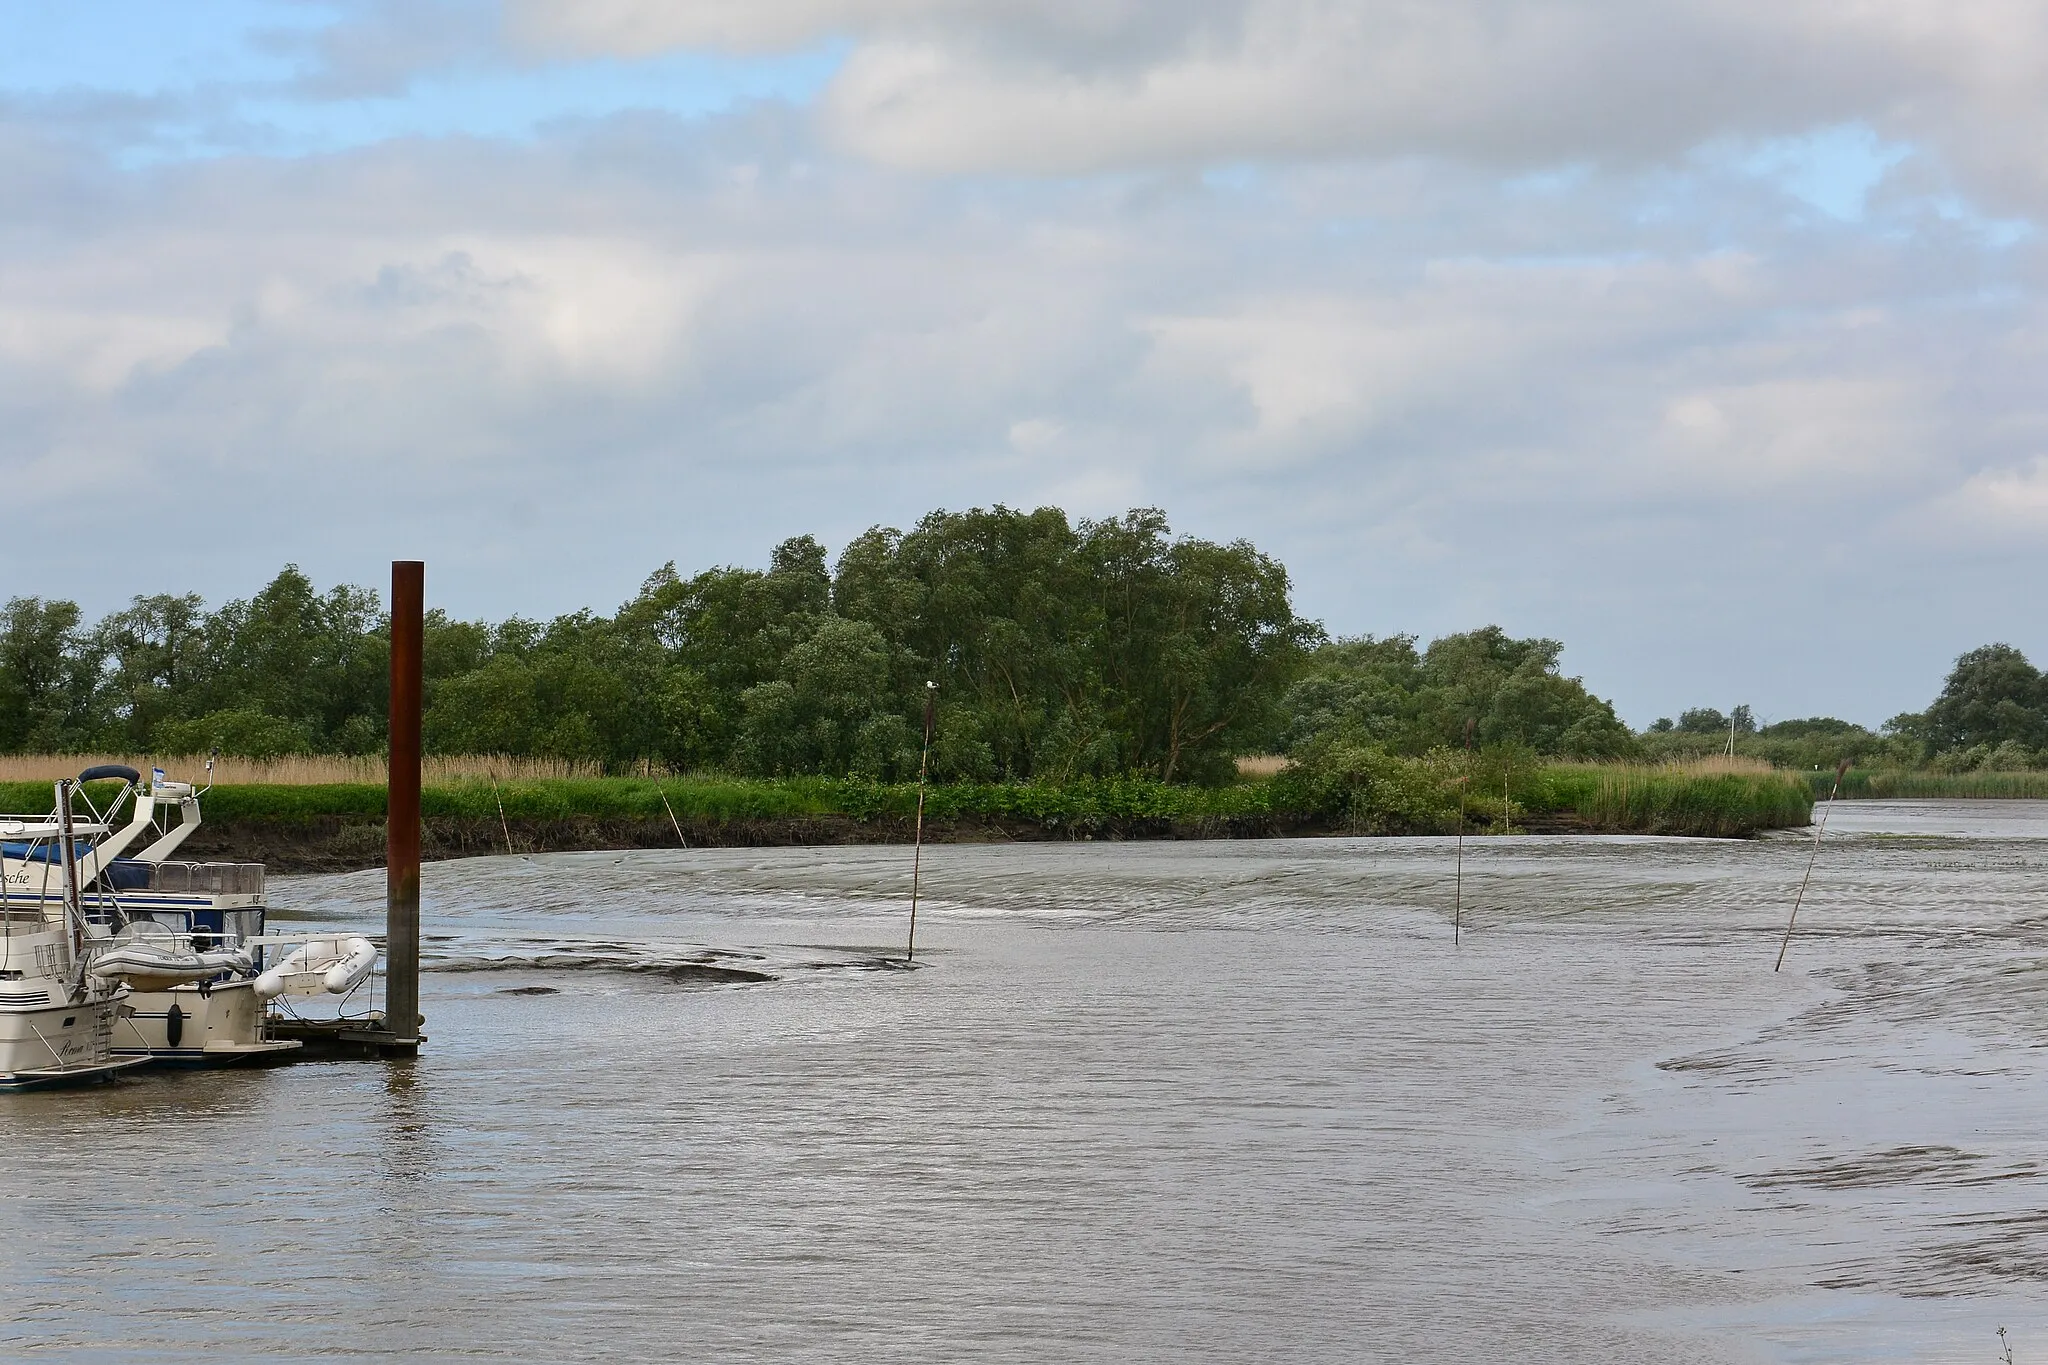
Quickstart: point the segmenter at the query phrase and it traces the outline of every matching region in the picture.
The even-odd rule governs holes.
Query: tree
[[[1094,770],[1114,764],[1102,716],[1101,611],[1090,590],[1076,532],[1057,508],[1023,513],[1000,506],[961,513],[933,512],[906,534],[875,527],[849,545],[839,558],[832,590],[835,611],[875,626],[889,646],[890,692],[901,715],[921,720],[925,681],[938,682],[943,707],[935,758],[940,775],[1025,777]]]
[[[1730,718],[1716,709],[1710,708],[1691,708],[1681,712],[1677,725],[1678,731],[1689,734],[1701,734],[1726,736],[1729,730]]]
[[[157,725],[180,717],[192,685],[203,676],[207,664],[203,601],[197,594],[136,596],[128,609],[106,616],[93,631],[99,647],[112,662],[104,686],[107,707],[127,746],[148,750]]]
[[[926,515],[908,534],[876,527],[849,545],[838,561],[831,599],[836,613],[873,625],[884,641],[891,707],[913,730],[920,719],[925,681],[938,682],[942,701],[934,762],[941,776],[1063,777],[1141,770],[1171,779],[1228,776],[1234,754],[1270,735],[1276,700],[1298,671],[1304,643],[1320,635],[1293,615],[1285,569],[1242,542],[1226,546],[1172,534],[1162,513],[1145,508],[1113,521],[1072,524],[1057,508],[1023,512],[1002,507]]]
[[[0,745],[11,751],[68,751],[90,746],[99,738],[106,719],[96,709],[105,649],[95,636],[80,631],[80,611],[76,603],[19,596],[7,602],[0,623]]]
[[[531,755],[536,752],[536,729],[539,712],[533,668],[525,661],[511,654],[500,654],[479,667],[438,682],[422,717],[422,745],[430,753],[461,754]]]
[[[289,565],[251,599],[231,601],[206,620],[207,667],[192,696],[191,711],[256,710],[296,724],[319,750],[333,752],[372,748],[382,732],[381,718],[388,705],[388,625],[374,591],[342,585],[320,595],[297,565]]]
[[[1413,636],[1397,635],[1383,639],[1367,636],[1332,641],[1312,653],[1308,674],[1292,685],[1282,700],[1277,747],[1291,754],[1316,735],[1341,730],[1397,753],[1419,753],[1443,742],[1440,732],[1442,718],[1420,698],[1428,685]]]
[[[809,637],[797,643],[786,653],[775,678],[746,690],[741,699],[744,712],[738,754],[742,768],[765,775],[857,773],[869,777],[897,777],[916,763],[917,738],[887,703],[888,651],[880,632],[868,623],[826,616]]]
[[[1561,643],[1550,639],[1515,639],[1495,625],[1440,638],[1418,655],[1412,638],[1343,640],[1319,648],[1310,659],[1309,674],[1287,692],[1281,733],[1290,754],[1324,734],[1338,732],[1410,757],[1463,744],[1468,721],[1479,745],[1516,745],[1540,754],[1585,758],[1624,757],[1635,752],[1636,741],[1607,702],[1588,693],[1581,680],[1561,675]]]
[[[241,708],[213,712],[193,720],[164,721],[156,728],[154,748],[160,754],[195,755],[217,751],[224,755],[261,760],[313,751],[307,733],[294,722],[253,709]]]
[[[1270,731],[1277,702],[1322,632],[1292,613],[1286,569],[1242,540],[1222,546],[1194,539],[1170,540],[1163,512],[1142,508],[1116,520],[1082,524],[1080,551],[1101,606],[1103,628],[1100,647],[1107,719],[1122,738],[1122,768],[1150,772],[1162,780],[1221,778],[1249,738]]]
[[[2048,741],[2048,697],[2044,697],[2044,680],[2018,649],[2002,643],[1983,646],[1959,656],[1939,696],[1926,712],[1926,728],[1936,750],[1956,750],[2011,742],[2036,750]]]

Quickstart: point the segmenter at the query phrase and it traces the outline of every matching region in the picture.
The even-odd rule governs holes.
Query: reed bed
[[[428,760],[421,805],[426,817],[494,822],[500,817],[523,822],[631,820],[721,822],[829,819],[901,822],[916,808],[916,786],[827,778],[752,779],[711,774],[602,776],[543,761],[443,757]],[[1059,833],[1256,832],[1358,825],[1385,806],[1390,826],[1436,828],[1399,804],[1405,788],[1369,786],[1332,809],[1281,782],[1253,780],[1214,788],[1125,777],[1065,782],[934,784],[928,791],[926,813],[938,820],[1032,825]],[[1513,772],[1513,815],[1574,813],[1592,829],[1731,837],[1808,823],[1813,799],[1803,774],[1776,771],[1752,759],[1711,758],[1663,765],[1557,764]],[[299,758],[217,765],[205,808],[209,822],[247,821],[286,826],[380,821],[386,806],[383,764],[375,759]],[[151,760],[95,755],[16,758],[0,770],[0,809],[23,814],[49,810],[48,773],[73,773],[95,761],[124,761],[141,768]],[[1440,774],[1428,769],[1417,780],[1437,800]],[[204,775],[191,767],[162,763],[177,777]],[[1395,760],[1424,770],[1426,760]],[[1445,807],[1444,829],[1456,819]]]
[[[1573,809],[1593,827],[1609,830],[1716,837],[1742,837],[1768,829],[1803,827],[1811,822],[1813,794],[1803,775],[1778,771],[1757,760],[1726,756],[1653,766],[1609,764],[1555,765],[1542,770],[1550,807]]]
[[[2048,799],[2048,771],[1980,771],[1948,774],[1914,771],[1852,769],[1844,777],[1841,796],[1850,799]],[[1816,794],[1824,798],[1834,776],[1830,771],[1809,774]]]

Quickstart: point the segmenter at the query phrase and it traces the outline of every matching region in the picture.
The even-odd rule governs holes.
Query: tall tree
[[[2035,750],[2048,743],[2048,684],[2018,648],[1997,642],[1960,655],[1939,696],[1926,712],[1926,727],[1936,747],[1945,751],[2011,742]]]
[[[105,718],[96,711],[105,649],[92,635],[80,631],[81,612],[74,602],[17,596],[6,603],[0,626],[0,744],[11,750],[68,750],[87,746],[97,739]]]

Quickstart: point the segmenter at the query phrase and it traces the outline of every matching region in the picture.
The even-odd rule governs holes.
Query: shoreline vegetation
[[[1844,800],[1869,799],[2048,799],[2048,770],[1942,772],[1906,769],[1850,769],[1843,776],[1840,795]],[[1831,770],[1809,774],[1816,800],[1825,800],[1834,779]]]
[[[457,619],[435,608],[423,623],[423,731],[427,855],[649,845],[849,842],[908,838],[918,776],[929,771],[933,837],[1011,839],[1583,831],[1736,837],[1806,824],[1839,763],[1851,765],[1846,796],[2048,796],[2048,678],[2008,644],[1964,653],[1929,707],[1872,729],[1830,716],[1769,722],[1747,707],[1684,709],[1638,733],[1564,664],[1562,641],[1514,637],[1496,624],[1441,636],[1337,636],[1296,612],[1287,567],[1249,542],[1179,535],[1156,507],[1098,520],[999,507],[927,513],[906,530],[876,525],[837,549],[800,534],[771,548],[765,567],[658,568],[609,615],[590,608],[551,618]],[[0,608],[0,779],[17,809],[46,810],[51,779],[117,755],[212,755],[158,760],[173,778],[215,783],[194,853],[259,858],[282,869],[374,865],[382,835],[390,621],[375,590],[343,584],[323,590],[289,564],[255,594],[209,607],[198,595],[154,593],[90,622],[76,601],[14,596]]]
[[[1253,777],[1222,785],[1175,784],[1144,777],[1081,779],[1058,783],[936,783],[926,791],[926,838],[938,842],[1240,838],[1328,834],[1449,834],[1457,829],[1462,778],[1465,830],[1474,834],[1583,832],[1737,837],[1808,824],[1813,799],[1804,777],[1738,759],[1651,767],[1608,763],[1502,763],[1502,754],[1438,754],[1406,760],[1374,755],[1349,769],[1249,764]],[[552,775],[530,764],[474,758],[437,761],[422,794],[426,857],[438,859],[495,854],[655,847],[733,847],[908,842],[917,786],[846,778],[750,778],[709,775],[626,776]],[[298,760],[220,764],[203,804],[205,822],[186,847],[191,854],[263,861],[276,872],[353,870],[382,864],[385,789],[375,760]],[[50,779],[96,762],[126,762],[145,771],[152,761],[105,755],[13,756],[0,765],[0,807],[20,813],[47,808]],[[203,759],[158,760],[178,778],[203,776]]]

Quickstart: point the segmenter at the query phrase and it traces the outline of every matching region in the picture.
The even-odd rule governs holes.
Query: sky
[[[2048,662],[2039,586],[2048,574],[2048,5],[2015,0],[979,0],[0,0],[0,458],[9,594],[72,598],[94,615],[162,590],[246,597],[289,560],[321,582],[381,583],[394,556],[427,559],[430,601],[466,618],[613,609],[659,566],[763,565],[777,540],[810,532],[834,551],[870,525],[906,527],[931,508],[1056,505],[1081,518],[1157,505],[1183,534],[1251,541],[1289,566],[1299,609],[1336,634],[1437,634],[1489,624],[1565,642],[1564,664],[1637,726],[1692,705],[1879,722],[1930,701],[1959,652],[1999,639]]]

